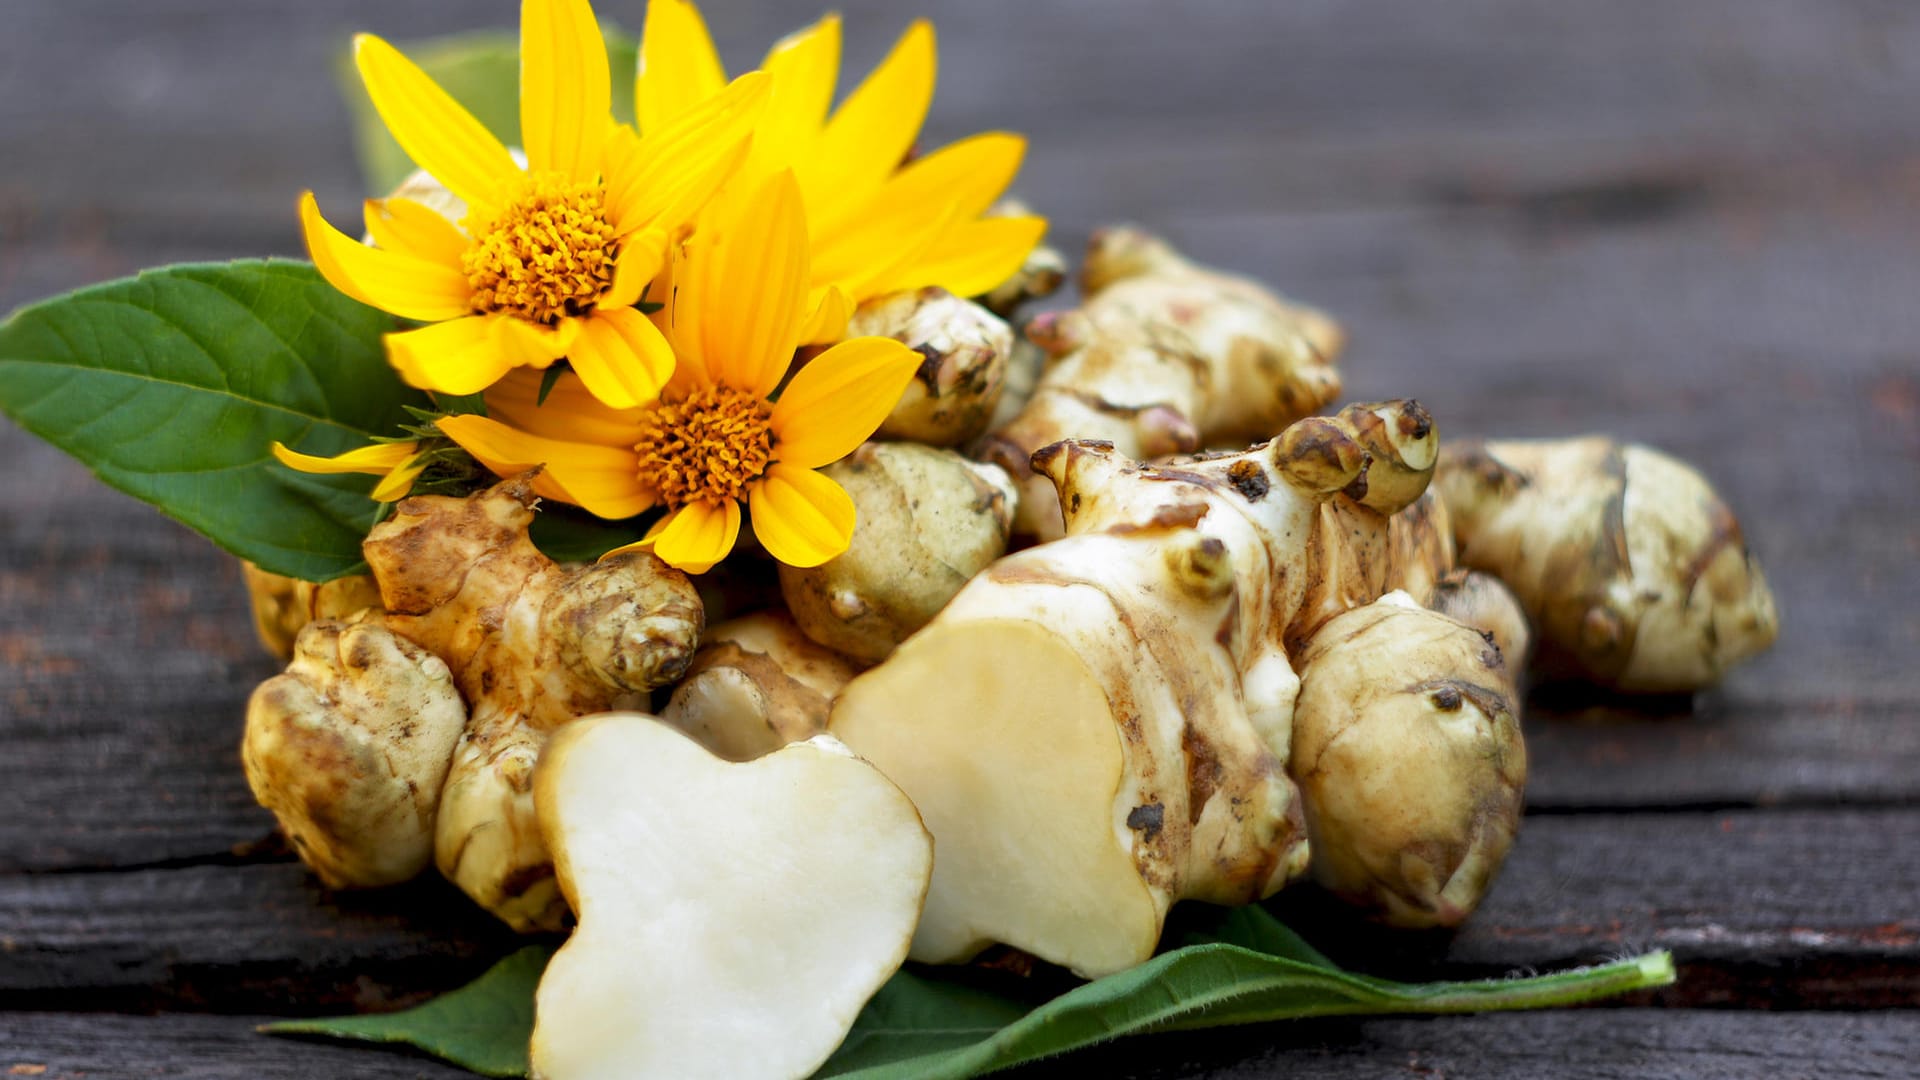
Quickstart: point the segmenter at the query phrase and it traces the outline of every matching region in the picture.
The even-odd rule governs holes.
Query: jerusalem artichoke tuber
[[[849,550],[820,566],[809,568],[779,567],[781,591],[795,621],[807,635],[824,646],[866,663],[879,662],[902,640],[933,617],[968,580],[1005,551],[1013,509],[1014,487],[1000,468],[968,461],[956,452],[908,443],[867,443],[824,471],[851,495],[858,514]]]
[[[995,412],[1014,335],[1006,321],[976,303],[932,286],[916,290],[889,294],[863,303],[848,322],[847,337],[873,336],[894,339],[921,353],[924,358],[915,378],[876,433],[875,438],[917,442],[932,446],[957,446],[980,435]]]
[[[264,647],[283,661],[292,658],[296,638],[307,623],[328,619],[347,619],[365,609],[379,610],[380,601],[377,586],[369,575],[350,575],[322,583],[306,582],[265,571],[250,562],[242,562],[242,570],[249,595],[257,633]]]
[[[1262,439],[1332,401],[1341,386],[1332,362],[1345,341],[1342,331],[1328,316],[1281,299],[1256,284],[1194,265],[1162,241],[1133,229],[1107,229],[1094,235],[1082,273],[1085,302],[1077,311],[1040,316],[1028,325],[1027,335],[1054,357],[1024,411],[981,443],[978,452],[1013,475],[1023,494],[1016,532],[1050,540],[1064,533],[1046,482],[1027,469],[1029,454],[1060,439],[1109,440],[1122,455],[1143,459],[1196,451],[1208,445]]]
[[[1446,454],[1436,479],[1450,509],[1462,565],[1495,575],[1512,588],[1539,632],[1542,662],[1626,691],[1689,692],[1716,683],[1732,665],[1770,646],[1778,630],[1773,597],[1732,513],[1698,472],[1659,451],[1598,437],[1580,439],[1490,442],[1456,447]]]

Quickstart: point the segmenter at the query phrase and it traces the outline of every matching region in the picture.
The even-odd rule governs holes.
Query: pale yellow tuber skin
[[[847,337],[877,336],[897,340],[921,353],[924,358],[916,377],[875,434],[878,439],[916,442],[932,446],[957,446],[983,434],[999,400],[1014,335],[1007,322],[982,306],[935,286],[876,297],[862,304],[850,318]]]
[[[1397,592],[1325,623],[1303,652],[1290,772],[1300,788],[1311,836],[1313,875],[1327,889],[1392,925],[1413,928],[1458,925],[1477,905],[1506,856],[1519,825],[1526,768],[1516,688],[1502,655],[1478,630],[1421,607],[1405,594]]]
[[[406,881],[423,871],[432,860],[437,803],[467,714],[447,665],[437,656],[375,622],[352,624],[322,619],[301,629],[288,671],[261,684],[249,700],[241,760],[257,800],[276,815],[295,849],[328,887],[377,887]]]
[[[1063,523],[1042,479],[1024,471],[1029,455],[1046,445],[1067,438],[1110,441],[1123,456],[1146,459],[1266,438],[1333,401],[1341,386],[1333,364],[1345,337],[1330,317],[1282,299],[1251,282],[1191,264],[1162,241],[1133,229],[1107,229],[1094,235],[1082,273],[1085,303],[1075,311],[1040,316],[1028,324],[1027,335],[1053,357],[1022,413],[983,441],[976,452],[1007,469],[1021,486],[1022,500],[1015,532],[1045,540],[1063,536]]]
[[[532,768],[547,734],[579,716],[643,702],[645,693],[680,678],[690,663],[703,626],[704,609],[690,581],[646,552],[616,557],[577,570],[559,567],[535,548],[527,536],[535,500],[528,477],[518,477],[467,499],[425,496],[399,502],[392,517],[375,527],[362,547],[386,603],[386,625],[439,654],[453,671],[471,715],[449,773],[437,828],[435,860],[441,872],[487,909],[521,931],[559,929],[567,913],[533,815]]]
[[[1286,772],[1298,684],[1284,644],[1289,631],[1312,635],[1330,598],[1366,591],[1315,580],[1318,573],[1384,581],[1389,571],[1388,516],[1421,492],[1401,474],[1432,463],[1432,423],[1414,403],[1356,406],[1380,416],[1316,420],[1251,451],[1159,466],[1139,464],[1104,442],[1068,441],[1034,454],[1033,467],[1056,485],[1068,535],[995,562],[885,662],[851,682],[835,704],[830,729],[910,793],[936,837],[935,881],[912,954],[927,962],[962,962],[997,941],[1090,976],[1115,972],[1150,957],[1170,904],[1185,898],[1240,904],[1271,894],[1307,868],[1301,805]],[[1377,534],[1359,545],[1344,540],[1357,522]],[[1365,505],[1366,477],[1377,466],[1384,480]]]
[[[701,601],[688,579],[648,554],[621,556],[580,568],[560,568],[527,539],[535,502],[529,477],[519,477],[465,499],[426,495],[405,500],[362,544],[385,608],[341,636],[382,635],[437,680],[433,708],[454,710],[453,736],[406,746],[438,770],[431,785],[409,771],[421,810],[416,816],[438,868],[479,903],[519,930],[558,930],[568,915],[533,814],[532,771],[547,734],[579,716],[642,700],[647,693],[682,676],[691,660],[704,622]],[[388,799],[393,780],[312,753],[305,742],[264,736],[315,711],[294,684],[324,685],[324,671],[303,647],[288,675],[264,684],[249,721],[248,768],[258,793],[292,835],[311,834],[297,810],[309,789],[328,790],[333,802],[361,805]],[[312,694],[348,718],[327,723],[381,732],[419,730],[427,696],[413,667],[392,660],[352,681],[357,696],[320,690]],[[335,848],[390,842],[372,829],[342,821],[332,828]],[[301,852],[324,878],[340,878],[339,857],[308,842]],[[337,665],[355,673],[357,651],[341,648]],[[417,844],[408,851],[413,872],[425,865]],[[333,633],[334,623],[318,623],[307,634]]]
[[[1015,489],[1002,469],[969,461],[953,451],[906,443],[868,443],[822,471],[849,492],[857,509],[856,525],[848,551],[816,568],[779,567],[781,592],[796,623],[813,641],[867,664],[879,662],[910,634],[926,624],[972,577],[1007,550]]]
[[[859,670],[853,663],[807,638],[784,612],[771,611],[753,614],[711,627],[685,678],[678,684],[660,718],[684,731],[711,752],[730,761],[746,761],[825,732],[832,701]]]
[[[1487,442],[1454,448],[1446,455],[1437,479],[1451,513],[1462,565],[1498,576],[1520,600],[1539,635],[1542,660],[1550,670],[1566,671],[1627,692],[1689,692],[1713,685],[1735,664],[1771,646],[1778,628],[1773,597],[1731,511],[1697,471],[1653,449],[1591,437],[1565,440]]]
[[[307,623],[328,619],[349,619],[365,609],[379,610],[380,602],[377,586],[369,575],[350,575],[322,583],[307,582],[264,571],[250,562],[242,561],[242,570],[250,598],[256,631],[264,647],[283,661],[292,658],[295,639]]]

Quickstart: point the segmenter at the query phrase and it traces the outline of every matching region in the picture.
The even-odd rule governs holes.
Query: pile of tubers
[[[929,289],[870,300],[849,332],[896,337],[927,358],[879,438],[826,471],[854,497],[859,519],[849,551],[816,569],[781,567],[759,610],[711,624],[692,580],[641,552],[582,566],[556,566],[527,539],[536,504],[527,475],[465,497],[411,497],[366,538],[369,576],[317,586],[250,572],[263,641],[292,660],[250,700],[242,759],[252,788],[317,875],[332,887],[392,885],[434,867],[518,931],[576,929],[540,988],[535,1075],[806,1075],[831,1053],[862,1004],[904,959],[961,964],[1000,944],[1095,978],[1151,957],[1175,901],[1251,904],[1306,876],[1393,927],[1456,926],[1483,898],[1519,828],[1527,764],[1519,717],[1528,664],[1624,692],[1692,692],[1772,643],[1777,627],[1772,597],[1730,511],[1695,470],[1653,449],[1599,438],[1442,444],[1435,419],[1414,400],[1351,404],[1334,413],[1344,332],[1329,316],[1189,261],[1152,235],[1124,227],[1096,233],[1083,266],[1081,306],[1032,318],[1018,335],[1005,317],[1061,280],[1052,251],[981,303]],[[755,1052],[715,1033],[764,1028],[779,1052]]]

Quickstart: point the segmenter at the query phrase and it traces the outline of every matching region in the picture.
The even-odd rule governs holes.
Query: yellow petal
[[[691,219],[735,171],[747,153],[748,141],[767,98],[770,80],[756,71],[739,77],[719,92],[639,138],[623,127],[608,146],[607,207],[617,233],[655,225],[668,232]]]
[[[371,100],[391,134],[412,160],[477,212],[493,206],[500,183],[521,170],[502,143],[419,68],[383,40],[363,33],[354,39],[355,60]]]
[[[404,318],[430,322],[457,318],[471,313],[471,289],[464,274],[456,268],[402,254],[371,248],[326,223],[311,192],[302,194],[299,209],[308,249],[317,268],[335,288],[355,299]]]
[[[866,337],[848,340],[825,351],[802,368],[782,393],[771,414],[776,459],[801,469],[812,469],[840,459],[868,438],[897,404],[924,358],[920,353],[890,338]]]
[[[872,284],[880,293],[938,285],[959,296],[970,297],[985,294],[1012,277],[1045,234],[1048,222],[1038,217],[984,218],[954,224],[913,260],[893,268]]]
[[[697,311],[681,313],[696,320],[707,373],[717,382],[757,396],[770,394],[788,369],[806,311],[808,284],[808,239],[800,193],[791,173],[782,171],[755,192],[740,219],[726,224],[702,266],[696,261],[693,268],[700,277]],[[690,300],[685,294],[678,299],[683,306]]]
[[[931,208],[950,204],[959,220],[971,220],[986,211],[1003,194],[1017,173],[1027,148],[1025,138],[1011,133],[993,132],[971,136],[911,162],[887,179],[873,197],[858,206],[856,218],[815,222],[816,237],[850,225],[924,214]]]
[[[647,286],[658,274],[665,263],[668,239],[665,233],[656,229],[648,229],[628,236],[622,242],[616,261],[613,279],[607,291],[596,304],[601,309],[630,308],[641,300]]]
[[[837,285],[830,284],[810,290],[811,311],[800,331],[799,339],[802,344],[828,344],[839,341],[844,335],[855,305],[846,292]]]
[[[664,562],[687,573],[704,573],[731,551],[737,539],[742,520],[738,501],[729,500],[720,504],[692,503],[672,513],[652,535],[652,551]]]
[[[934,89],[937,62],[932,25],[921,19],[910,26],[881,65],[848,97],[827,123],[804,177],[808,205],[826,221],[838,218],[842,206],[864,201],[894,172],[914,144],[923,123]]]
[[[774,90],[756,134],[757,152],[775,168],[788,166],[808,155],[820,134],[836,87],[841,51],[842,29],[839,15],[829,14],[811,26],[782,39],[770,50],[762,66],[773,82]]]
[[[605,42],[587,0],[523,0],[521,31],[521,136],[531,169],[560,171],[581,182],[590,182],[600,175],[602,145],[610,125],[610,74]]]
[[[655,496],[638,481],[638,460],[632,450],[534,436],[479,415],[441,417],[436,426],[498,476],[512,477],[540,465],[545,467],[534,483],[535,494],[580,506],[603,519],[620,520],[642,512],[653,505]]]
[[[891,290],[882,286],[925,258],[926,254],[959,220],[952,206],[928,205],[915,216],[864,223],[857,229],[840,232],[819,240],[810,269],[815,283],[833,283],[844,290],[857,303]]]
[[[802,568],[819,565],[847,551],[856,521],[856,508],[850,496],[837,482],[819,473],[785,463],[775,463],[749,491],[749,505],[756,538],[772,557],[787,565]]]
[[[363,214],[367,232],[381,249],[452,267],[459,267],[470,240],[454,223],[424,204],[406,198],[366,199]]]
[[[615,410],[604,405],[588,391],[577,375],[563,371],[550,389],[543,404],[540,400],[540,389],[546,374],[530,367],[510,372],[485,392],[486,415],[532,435],[607,446],[631,448],[635,441],[642,409]]]
[[[298,453],[276,441],[272,445],[272,453],[284,465],[302,472],[317,474],[361,473],[383,475],[408,461],[418,450],[418,442],[378,443],[360,447],[332,457],[324,457]]]
[[[397,468],[388,474],[369,494],[373,500],[384,503],[397,501],[408,494],[414,482],[426,468],[425,462],[416,462]]]
[[[561,335],[549,335],[507,316],[471,316],[385,337],[390,362],[409,385],[448,394],[469,394],[483,391],[514,367],[525,365],[543,366],[564,353]]]
[[[601,308],[581,322],[581,329],[568,355],[574,372],[592,395],[613,409],[630,409],[653,402],[671,377],[676,363],[672,348],[656,326],[642,312],[629,308]]]
[[[718,92],[726,81],[723,68],[699,10],[688,0],[650,0],[645,18],[636,85],[636,115],[642,132],[657,131]]]

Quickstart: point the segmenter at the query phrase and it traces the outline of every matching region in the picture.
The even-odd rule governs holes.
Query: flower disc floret
[[[721,385],[698,389],[676,403],[662,402],[641,416],[635,447],[640,482],[652,488],[670,509],[693,503],[718,503],[740,499],[754,480],[760,479],[773,459],[772,407],[763,398]]]
[[[597,182],[576,182],[560,172],[540,172],[516,177],[503,207],[484,223],[469,219],[466,224],[474,239],[462,258],[476,312],[484,314],[506,313],[544,324],[590,312],[612,284],[618,245],[618,233],[607,217],[604,188]]]

